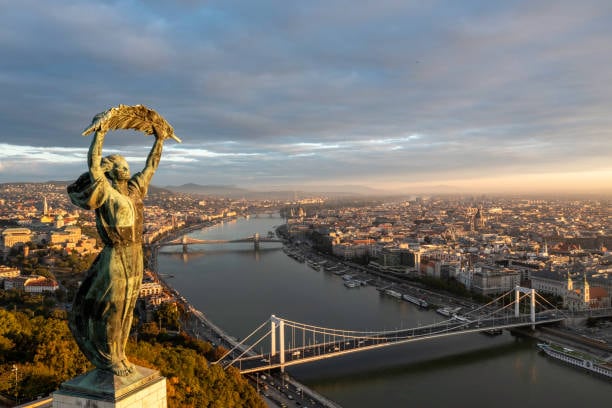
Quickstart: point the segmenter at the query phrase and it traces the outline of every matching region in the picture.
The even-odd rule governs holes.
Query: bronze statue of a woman
[[[81,208],[95,210],[97,230],[105,246],[91,266],[75,297],[69,319],[69,326],[82,352],[97,368],[109,371],[119,376],[128,376],[133,370],[133,365],[126,359],[125,348],[130,332],[134,307],[139,293],[143,272],[143,257],[142,244],[144,207],[143,203],[148,187],[160,161],[164,140],[171,137],[178,141],[169,124],[155,112],[141,105],[131,106],[121,105],[95,116],[92,124],[83,134],[95,132],[88,154],[89,171],[81,175],[76,182],[68,186],[68,193],[72,202]],[[106,132],[115,129],[136,129],[155,136],[155,140],[143,170],[131,176],[127,161],[121,155],[112,155],[102,158],[101,154]]]

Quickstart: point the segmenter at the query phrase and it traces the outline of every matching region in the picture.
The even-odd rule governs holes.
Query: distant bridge
[[[262,243],[282,243],[283,241],[279,239],[266,237],[260,237],[259,233],[255,233],[253,236],[230,240],[203,240],[190,237],[185,234],[182,238],[160,243],[159,246],[167,246],[182,245],[184,251],[187,251],[187,247],[190,245],[222,244],[233,243],[253,243],[254,249],[258,249],[261,242]]]
[[[234,347],[224,356],[215,363],[225,366],[236,366],[243,374],[285,367],[334,357],[342,355],[412,342],[477,332],[491,332],[528,326],[534,329],[536,325],[556,323],[565,319],[564,315],[532,289],[518,287],[499,297],[488,304],[460,316],[454,315],[445,321],[429,325],[391,331],[360,331],[326,328],[284,319],[273,315],[240,342],[232,341]],[[254,347],[262,342],[269,343],[269,352],[257,354],[253,351]],[[508,295],[514,298],[512,302],[490,310]],[[246,342],[257,333],[261,333],[267,325],[268,330],[249,346]],[[521,313],[522,308],[530,313]]]
[[[270,218],[272,218],[276,215],[280,213],[279,212],[278,210],[264,210],[262,211],[257,211],[253,213],[248,214],[247,216],[250,217],[258,218],[261,216],[266,215]]]

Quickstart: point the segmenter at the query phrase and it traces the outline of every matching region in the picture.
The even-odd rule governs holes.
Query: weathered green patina
[[[142,171],[130,176],[129,166],[121,155],[113,155],[102,158],[101,152],[107,130],[119,128],[106,126],[104,121],[111,117],[113,110],[120,112],[120,108],[139,109],[148,109],[137,104],[136,108],[119,106],[97,116],[89,130],[95,132],[88,154],[89,171],[83,174],[72,184],[68,186],[68,193],[73,203],[81,208],[95,210],[97,229],[105,246],[90,268],[75,297],[69,319],[69,326],[82,352],[99,369],[110,371],[116,375],[127,376],[133,371],[133,365],[126,359],[125,348],[129,336],[134,308],[138,295],[143,273],[143,258],[142,243],[144,207],[143,202],[150,182],[159,164],[164,140],[172,136],[173,132],[158,126],[152,126],[155,141]],[[130,124],[130,128],[139,128]]]

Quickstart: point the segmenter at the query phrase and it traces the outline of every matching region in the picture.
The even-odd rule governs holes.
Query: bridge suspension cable
[[[239,342],[235,343],[233,347],[229,350],[221,357],[216,361],[212,364],[217,364],[230,354],[237,349],[250,338],[269,322],[269,319],[265,321],[248,335]],[[247,352],[263,339],[267,335],[271,333],[269,331],[263,336],[258,341],[248,348],[246,352],[243,352],[243,354]]]
[[[551,306],[555,311],[561,313],[564,317],[568,317],[568,314],[564,311],[561,309],[559,309],[544,297],[538,293],[536,291],[536,302],[538,298],[543,300],[546,304]],[[546,306],[539,302],[537,303],[544,307]]]

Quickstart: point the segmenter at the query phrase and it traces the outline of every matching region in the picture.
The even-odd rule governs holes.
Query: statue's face
[[[120,158],[115,161],[114,166],[112,170],[112,175],[115,180],[130,180],[130,173],[129,166],[126,160],[122,158]]]

